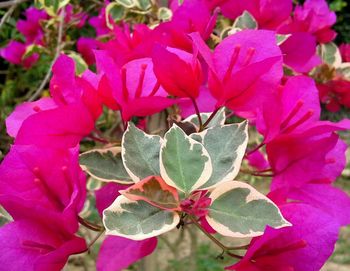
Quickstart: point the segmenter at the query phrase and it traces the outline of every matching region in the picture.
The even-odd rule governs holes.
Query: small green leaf
[[[216,113],[214,117],[207,126],[208,128],[213,127],[220,125],[224,125],[226,119],[225,108],[223,107]],[[199,125],[198,116],[195,114],[186,118],[183,122],[190,122],[194,124],[198,129],[199,127]],[[211,113],[201,113],[200,115],[203,123],[204,123],[208,120],[211,115]]]
[[[246,121],[239,124],[232,124],[212,127],[198,134],[192,134],[191,137],[204,145],[211,158],[213,169],[212,175],[208,181],[199,188],[203,189],[208,189],[217,186],[219,183],[232,180],[236,177],[239,171],[242,160],[244,156],[248,140],[248,126]]]
[[[208,181],[212,172],[212,165],[210,157],[203,145],[189,137],[177,126],[173,125],[169,131],[165,135],[164,141],[161,147],[160,156],[160,169],[161,175],[167,184],[174,187],[188,195],[195,190]]]
[[[34,44],[30,44],[32,45],[27,46],[25,52],[22,57],[22,59],[24,59],[28,57],[29,57],[35,53],[41,53],[43,51],[43,47],[40,45]]]
[[[340,52],[337,46],[337,45],[332,42],[331,43],[323,44],[319,45],[318,50],[318,52],[323,61],[328,64],[334,67],[338,67],[341,65],[342,61]]]
[[[349,62],[345,62],[340,65],[339,66],[337,69],[337,73],[341,74],[344,77],[348,80],[350,81],[350,64]]]
[[[115,182],[125,184],[133,183],[133,181],[128,174],[124,167],[121,156],[121,147],[111,147],[113,148],[91,150],[80,155],[80,164],[83,170],[87,172],[91,176],[101,181],[110,182]]]
[[[160,147],[162,142],[162,138],[158,136],[154,135],[149,135],[145,133],[141,130],[135,127],[135,124],[129,123],[126,131],[123,136],[122,141],[122,157],[124,165],[126,170],[134,181],[137,182],[149,176],[160,176],[159,161],[159,157]]]
[[[70,57],[74,60],[75,64],[75,71],[77,75],[80,75],[85,72],[88,68],[88,66],[85,61],[80,54],[79,54],[75,52],[71,52],[67,55]]]
[[[62,8],[69,4],[70,0],[35,0],[35,5],[37,8],[44,9],[49,15],[53,17],[56,16],[58,11]]]
[[[106,24],[111,30],[113,27],[113,26],[110,19],[112,18],[113,21],[117,23],[118,22],[122,20],[125,16],[126,12],[125,7],[122,6],[115,2],[112,2],[106,6],[106,11],[105,16]]]
[[[146,10],[150,9],[152,6],[151,2],[149,1],[151,0],[136,0],[136,6],[140,9],[145,11]]]
[[[268,225],[276,229],[292,225],[284,219],[279,209],[272,201],[249,185],[245,183],[235,181],[231,181],[220,184],[211,194],[210,198],[212,201],[211,205],[208,209],[209,212],[206,218],[211,227],[221,234],[225,236],[241,238],[246,237],[253,237],[262,235],[265,229]]]
[[[165,7],[162,7],[158,9],[158,11],[157,16],[159,20],[163,21],[167,21],[171,20],[173,14],[171,10]]]
[[[233,25],[233,28],[246,29],[256,29],[258,28],[258,24],[254,17],[247,11],[244,11],[243,14],[236,19]]]
[[[115,2],[124,7],[128,9],[133,8],[135,5],[136,4],[134,0],[115,0]]]
[[[156,236],[174,229],[180,220],[179,215],[175,212],[160,209],[144,201],[132,201],[123,196],[119,196],[103,213],[103,223],[106,229],[106,234],[119,236],[135,240],[141,240]]]

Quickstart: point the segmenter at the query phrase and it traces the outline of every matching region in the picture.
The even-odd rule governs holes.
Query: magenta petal
[[[337,219],[340,225],[345,226],[350,225],[350,196],[343,191],[338,188],[332,186],[328,184],[307,184],[298,189],[292,189],[289,194],[289,199],[297,200],[311,205],[327,213]]]
[[[94,128],[94,121],[90,113],[85,106],[80,103],[78,104],[73,104],[59,107],[59,108],[43,111],[29,117],[23,122],[22,126],[17,135],[15,143],[23,145],[34,144],[39,146],[72,147],[76,146],[84,136],[88,135]]]
[[[1,57],[5,59],[9,62],[18,65],[22,63],[22,58],[25,52],[26,48],[25,44],[15,41],[11,41],[6,47],[2,48],[1,47],[0,53]]]
[[[62,269],[71,254],[81,253],[86,250],[86,242],[81,238],[62,232],[52,224],[52,228],[45,227],[41,224],[27,220],[21,220],[10,223],[0,228],[0,238],[2,242],[0,249],[0,263],[2,270],[13,271],[21,270],[32,271],[58,271]]]
[[[41,111],[43,111],[57,107],[56,103],[50,98],[43,98],[39,100],[34,102],[26,102],[19,105],[18,105],[8,118],[6,120],[6,125],[8,134],[13,137],[17,137],[16,136],[24,120],[28,118],[28,117]]]
[[[102,245],[98,256],[97,263],[97,271],[120,271],[129,266],[135,262],[147,256],[152,253],[155,249],[157,245],[157,238],[152,238],[140,241],[136,241],[120,237],[114,236],[107,236]]]
[[[125,121],[127,121],[131,119],[131,117],[136,116],[142,117],[152,115],[161,111],[169,107],[178,101],[175,99],[171,99],[163,97],[155,96],[151,96],[153,97],[143,97],[136,99],[132,100],[127,104],[124,105],[122,109],[122,116]]]

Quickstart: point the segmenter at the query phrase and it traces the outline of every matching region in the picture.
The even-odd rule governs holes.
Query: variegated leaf
[[[227,236],[240,238],[247,237],[253,237],[262,235],[265,229],[268,225],[276,229],[292,225],[284,219],[279,209],[272,201],[249,185],[245,183],[234,181],[221,183],[210,195],[212,202],[208,210],[209,212],[206,218],[211,227],[221,234]]]
[[[207,127],[214,127],[220,125],[224,125],[226,119],[225,108],[223,107],[216,113],[214,117],[210,122]],[[184,120],[181,122],[189,122],[193,124],[197,127],[197,131],[199,129],[199,125],[198,116],[195,114],[188,117]],[[202,122],[205,123],[209,118],[211,114],[212,113],[202,113],[200,114],[201,116]]]
[[[159,235],[171,230],[176,227],[180,220],[179,216],[176,212],[160,209],[144,201],[132,201],[121,194],[103,213],[103,223],[106,229],[106,234],[119,236],[135,240],[142,240]]]
[[[129,123],[126,131],[123,136],[122,141],[122,157],[124,165],[126,170],[134,181],[137,182],[149,176],[160,176],[159,161],[159,155],[160,147],[162,142],[162,138],[158,136],[154,135],[149,135],[139,129],[133,124]]]
[[[161,175],[167,184],[174,187],[188,195],[208,181],[212,172],[212,165],[210,157],[207,151],[202,144],[194,140],[188,136],[177,126],[173,125],[169,131],[165,134],[164,141],[161,147],[160,156],[160,169]]]
[[[213,170],[212,174],[208,181],[199,188],[204,189],[208,189],[217,186],[219,183],[232,180],[237,176],[247,146],[248,138],[248,126],[246,121],[239,124],[234,124],[212,127],[200,133],[191,135],[192,138],[201,143],[202,143],[208,152],[211,158]]]
[[[335,45],[332,41],[331,43],[323,44],[319,45],[318,50],[318,52],[324,62],[336,68],[340,66],[342,62],[341,55],[339,49],[336,44]]]
[[[125,169],[122,161],[121,154],[121,147],[113,147],[111,148],[101,149],[97,149],[86,152],[80,155],[80,165],[84,171],[86,171],[89,175],[98,180],[108,182],[115,182],[125,184],[134,183]]]
[[[179,204],[180,206],[179,196],[176,189],[172,187],[165,183],[163,179],[159,176],[150,176],[128,188],[127,190],[120,191],[121,194],[125,196],[131,200],[144,200],[152,205],[162,209],[171,210],[180,210]]]
[[[235,21],[233,25],[233,28],[246,29],[256,29],[258,28],[258,24],[254,17],[248,11],[244,11],[243,14],[238,17],[237,18]]]

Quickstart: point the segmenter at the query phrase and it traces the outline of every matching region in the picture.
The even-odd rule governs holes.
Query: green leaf
[[[128,9],[133,8],[135,5],[136,4],[134,0],[115,0],[115,2],[124,7]]]
[[[80,75],[85,72],[88,68],[88,66],[85,61],[80,54],[79,54],[75,52],[71,52],[67,55],[70,57],[74,60],[75,64],[75,71],[77,75]]]
[[[139,9],[143,10],[147,10],[151,8],[152,6],[151,2],[149,1],[151,0],[136,0],[136,5]]]
[[[161,147],[160,156],[160,169],[161,175],[167,184],[174,187],[188,195],[208,181],[212,172],[212,165],[210,157],[203,145],[189,137],[177,126],[173,125],[169,131],[165,135],[164,141]]]
[[[154,135],[149,135],[145,133],[141,130],[135,127],[135,124],[129,123],[126,131],[123,136],[122,141],[122,157],[124,165],[126,170],[134,181],[137,182],[149,176],[160,176],[159,161],[159,157],[160,147],[162,142],[162,138],[158,136]]]
[[[165,7],[160,7],[158,10],[157,16],[159,20],[163,21],[167,21],[171,20],[173,14],[171,10]]]
[[[208,128],[213,127],[220,125],[224,125],[226,119],[225,108],[223,107],[216,113],[214,117],[207,126]],[[195,114],[186,118],[183,122],[189,122],[193,123],[199,130],[199,127],[198,116]],[[204,123],[208,120],[211,115],[211,113],[201,113],[200,115],[203,123]]]
[[[49,15],[53,17],[56,16],[58,11],[62,8],[69,4],[70,0],[35,0],[35,5],[37,8],[44,9]]]
[[[179,215],[175,212],[160,209],[144,201],[132,201],[123,196],[119,196],[103,213],[103,223],[106,229],[106,235],[114,235],[128,238],[134,240],[141,240],[156,236],[171,230],[174,229],[180,220]]]
[[[350,81],[350,64],[349,62],[345,62],[341,64],[337,69],[337,73],[339,73],[348,80]]]
[[[126,12],[125,7],[122,6],[115,2],[112,2],[106,6],[106,11],[105,16],[106,24],[111,30],[113,27],[113,26],[110,20],[111,17],[113,21],[117,23],[118,22],[122,20],[125,16]]]
[[[342,61],[340,52],[337,46],[337,45],[332,42],[331,43],[323,44],[319,45],[318,50],[318,52],[323,61],[328,64],[335,67],[339,67],[341,65]]]
[[[83,170],[87,172],[89,175],[98,180],[106,182],[115,182],[125,184],[133,183],[133,181],[128,174],[124,167],[121,156],[121,147],[111,147],[113,148],[91,150],[80,155],[80,164]]]
[[[248,126],[246,121],[239,124],[234,124],[212,127],[198,134],[192,134],[191,137],[204,145],[210,156],[212,162],[213,170],[212,174],[208,181],[199,188],[204,189],[208,189],[217,186],[219,183],[233,180],[238,174],[242,160],[244,156],[248,140]]]
[[[233,28],[246,29],[256,29],[258,28],[258,24],[254,17],[247,11],[244,11],[243,14],[236,19],[233,25]]]
[[[279,209],[272,201],[249,185],[245,183],[234,181],[221,183],[211,194],[210,198],[212,201],[211,205],[208,209],[209,212],[206,218],[211,227],[221,234],[225,236],[242,238],[245,237],[253,237],[262,235],[265,229],[268,225],[276,229],[292,225],[284,219]]]
[[[128,198],[128,199],[137,201],[140,200],[146,201],[152,205],[162,209],[171,210],[180,210],[180,204],[178,192],[175,188],[170,186],[165,183],[163,179],[159,176],[151,176],[135,184],[127,189],[119,192]]]

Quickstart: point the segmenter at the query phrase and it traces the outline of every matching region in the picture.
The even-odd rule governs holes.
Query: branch
[[[1,19],[0,24],[0,30],[1,30],[3,26],[15,10],[19,4],[19,1],[17,0],[16,1],[12,1],[14,2],[7,12],[5,13]],[[1,2],[0,5],[2,4]]]
[[[65,10],[63,9],[61,10],[59,26],[58,30],[57,43],[55,55],[51,63],[48,71],[40,85],[33,95],[29,98],[29,101],[33,101],[40,96],[41,93],[48,82],[50,80],[52,67],[59,56],[62,48],[61,47],[61,40],[62,42],[64,24]]]
[[[0,3],[0,8],[12,8],[12,7],[25,2],[29,0],[13,0],[11,1],[7,1]]]

